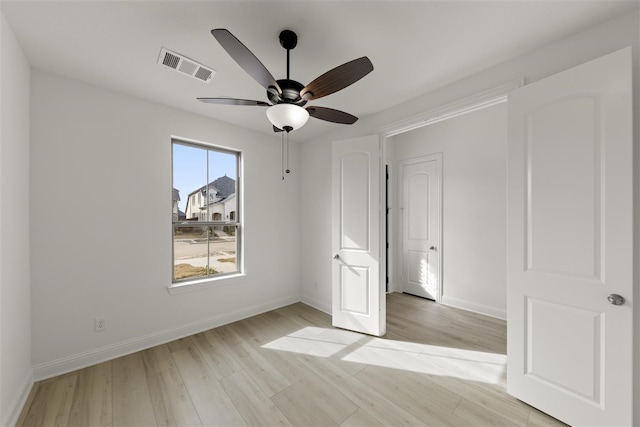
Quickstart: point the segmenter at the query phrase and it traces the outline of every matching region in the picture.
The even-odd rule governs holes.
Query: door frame
[[[393,164],[388,158],[387,145],[391,143],[390,139],[394,136],[495,105],[506,102],[508,93],[515,89],[524,86],[524,78],[517,79],[470,96],[423,112],[393,123],[381,129],[380,133],[381,145],[381,153],[383,165],[392,165],[390,173],[398,178],[399,172],[392,169],[398,169],[397,164]],[[402,270],[401,259],[398,254],[401,245],[396,226],[398,222],[397,206],[391,207],[390,230],[385,229],[385,221],[382,221],[382,236],[388,235],[390,257],[387,263],[381,263],[390,279],[388,293],[399,289],[399,274]],[[440,195],[440,248],[444,248],[442,231],[443,221],[443,208],[442,173],[440,179],[441,190]],[[440,270],[439,303],[441,303],[444,285],[442,271],[443,252],[440,251]],[[384,276],[381,276],[381,287],[386,287]],[[381,179],[385,179],[384,167],[381,167]],[[389,188],[393,191],[397,186],[390,185]],[[385,192],[382,196],[383,200],[388,196]],[[380,243],[384,245],[384,238]]]
[[[437,263],[438,271],[438,279],[435,303],[442,303],[442,275],[443,271],[442,242],[443,213],[442,204],[443,175],[442,171],[443,159],[443,153],[439,152],[418,157],[403,159],[397,161],[397,193],[398,206],[405,206],[406,200],[404,200],[404,189],[403,166],[431,161],[435,161],[437,165],[438,187],[438,192],[437,196],[438,202],[438,232],[435,241],[436,250],[438,253],[438,259]],[[404,273],[404,262],[403,258],[404,246],[404,220],[403,215],[397,214],[396,222],[400,231],[398,235],[397,262],[399,267],[400,278]],[[402,288],[402,279],[400,283]]]

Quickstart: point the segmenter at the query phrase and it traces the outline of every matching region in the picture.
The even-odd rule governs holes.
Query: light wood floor
[[[71,373],[36,383],[17,425],[34,426],[140,426],[157,425],[195,426],[292,425],[296,426],[461,425],[495,426],[512,425],[524,426],[561,425],[558,421],[507,395],[505,391],[506,329],[505,322],[433,303],[403,294],[390,294],[387,300],[388,335],[381,339],[332,328],[330,316],[299,303]]]

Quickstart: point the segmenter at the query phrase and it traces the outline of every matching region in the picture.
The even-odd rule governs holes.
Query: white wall
[[[407,118],[428,111],[518,79],[525,78],[527,84],[628,46],[633,46],[634,80],[634,98],[635,124],[640,123],[640,12],[635,11],[585,30],[565,39],[559,40],[545,47],[513,59],[378,114],[363,118],[351,127],[337,127],[334,132],[304,143],[300,156],[302,173],[302,243],[304,250],[302,257],[302,300],[329,312],[331,304],[331,270],[330,266],[331,246],[330,196],[331,146],[332,141],[380,133]],[[640,295],[640,204],[640,126],[636,125],[634,131],[634,179],[635,257],[635,296]],[[636,380],[635,393],[640,394],[640,310],[636,310],[635,375]],[[640,425],[640,399],[636,399],[635,425]]]
[[[300,255],[299,246],[299,179],[281,180],[279,138],[251,132],[195,115],[40,71],[33,70],[32,78],[31,204],[40,208],[33,209],[31,218],[33,345],[34,376],[42,378],[212,327],[299,300]],[[176,295],[166,292],[171,280],[171,135],[241,149],[244,165],[244,248],[246,276],[232,284]],[[97,333],[93,331],[94,317],[106,317],[107,330]],[[294,148],[292,162],[298,165],[298,151]]]
[[[29,229],[29,89],[30,70],[29,65],[4,17],[0,14],[0,210],[0,425],[9,425],[15,422],[32,384],[31,365],[31,333]]]
[[[443,153],[443,212],[441,256],[443,261],[442,280],[443,303],[506,319],[506,156],[507,134],[507,106],[503,103],[388,138],[387,153],[394,167],[390,183],[390,199],[398,201],[398,161],[435,153]],[[395,270],[394,284],[400,284],[400,258],[396,257],[394,265],[398,266]],[[398,226],[397,215],[391,223],[394,228]],[[395,241],[392,247],[400,249],[401,242]],[[401,230],[396,229],[393,236],[402,236]],[[397,207],[391,211],[397,214],[398,203],[393,204]]]

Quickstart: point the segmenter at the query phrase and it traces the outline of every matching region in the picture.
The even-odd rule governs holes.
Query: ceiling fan
[[[372,62],[365,56],[343,64],[321,75],[306,86],[289,78],[290,52],[297,44],[297,34],[290,30],[283,30],[279,36],[280,45],[287,51],[287,79],[276,80],[251,51],[226,29],[213,29],[211,33],[232,58],[252,77],[266,89],[267,98],[269,102],[221,97],[217,98],[196,98],[201,102],[214,104],[269,107],[266,113],[276,132],[287,131],[287,133],[304,125],[309,116],[329,122],[344,124],[353,124],[359,119],[348,113],[327,107],[313,106],[304,107],[308,102],[334,93],[358,81],[373,70]]]

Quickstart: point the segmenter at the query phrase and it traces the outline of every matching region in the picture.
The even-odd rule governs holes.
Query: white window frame
[[[236,200],[235,217],[233,221],[223,218],[219,221],[172,221],[171,228],[171,283],[168,287],[168,292],[173,295],[217,286],[228,285],[242,281],[245,276],[244,269],[243,244],[244,236],[243,230],[242,181],[243,172],[242,165],[242,151],[232,148],[176,137],[172,137],[171,142],[171,164],[172,168],[171,177],[173,187],[173,148],[175,144],[211,151],[236,155],[236,189],[235,196]],[[190,279],[174,280],[174,241],[175,227],[180,225],[207,226],[231,226],[236,228],[236,272],[224,273]],[[212,178],[208,176],[209,170],[209,156],[207,155],[207,168],[206,187],[210,183]],[[205,218],[209,217],[208,206]]]

